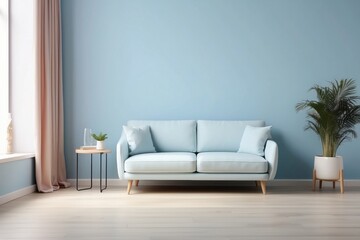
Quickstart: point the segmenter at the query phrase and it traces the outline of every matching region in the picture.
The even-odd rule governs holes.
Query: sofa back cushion
[[[196,152],[196,121],[190,120],[178,120],[162,121],[140,120],[128,120],[128,126],[137,127],[145,126],[149,126],[154,146],[157,152]]]
[[[265,122],[261,120],[247,121],[220,121],[202,120],[198,120],[197,123],[197,152],[237,152],[239,148],[241,139],[244,132],[246,126],[248,125],[256,127],[261,127],[265,126]]]

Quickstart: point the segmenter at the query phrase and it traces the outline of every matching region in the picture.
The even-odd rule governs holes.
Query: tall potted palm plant
[[[296,105],[296,111],[307,109],[307,123],[305,130],[311,130],[317,134],[320,138],[322,146],[322,156],[315,156],[313,179],[313,189],[315,189],[315,184],[316,180],[320,180],[320,189],[322,180],[333,181],[333,186],[335,186],[335,181],[340,179],[341,185],[341,192],[343,192],[343,160],[341,156],[337,156],[337,150],[343,142],[357,137],[355,130],[356,124],[360,123],[360,107],[357,103],[360,97],[356,95],[356,85],[354,80],[350,79],[341,79],[343,80],[331,82],[329,86],[322,86],[316,85],[309,89],[316,92],[317,100],[306,100],[301,102]]]

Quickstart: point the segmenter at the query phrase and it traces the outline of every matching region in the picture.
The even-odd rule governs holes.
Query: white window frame
[[[7,114],[9,111],[9,18],[9,0],[0,0],[0,92],[0,108],[1,114],[6,114],[6,115],[0,117],[7,117]]]
[[[0,0],[0,137],[1,135],[0,144],[0,153],[5,151],[5,142],[6,140],[4,136],[6,132],[5,131],[5,125],[8,118],[8,114],[10,111],[10,92],[9,69],[9,48],[10,50],[9,41],[9,35],[10,37],[9,28],[10,24],[9,23],[10,19],[9,15],[10,11],[9,6],[9,0]]]

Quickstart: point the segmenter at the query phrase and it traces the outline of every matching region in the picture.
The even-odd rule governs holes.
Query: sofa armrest
[[[272,140],[268,140],[266,144],[265,153],[265,158],[268,162],[269,166],[269,180],[273,180],[275,177],[277,171],[278,161],[278,147],[276,143]]]
[[[124,132],[122,132],[122,134],[117,144],[116,151],[117,167],[118,173],[118,177],[121,179],[123,179],[124,173],[124,163],[126,159],[127,159],[129,155],[129,151],[126,137]]]

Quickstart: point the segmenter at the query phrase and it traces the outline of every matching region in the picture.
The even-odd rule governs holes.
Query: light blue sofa
[[[214,121],[202,120],[196,121],[190,120],[168,121],[133,121],[128,121],[127,126],[137,127],[146,126],[150,126],[151,136],[157,153],[146,153],[129,156],[129,148],[126,135],[123,131],[117,146],[117,166],[119,178],[128,180],[128,193],[129,195],[134,181],[137,187],[139,180],[183,180],[242,181],[253,181],[260,183],[263,194],[266,194],[266,182],[274,179],[277,170],[278,156],[278,148],[276,143],[272,140],[267,140],[264,149],[264,156],[238,152],[240,142],[246,126],[265,127],[265,121]]]

